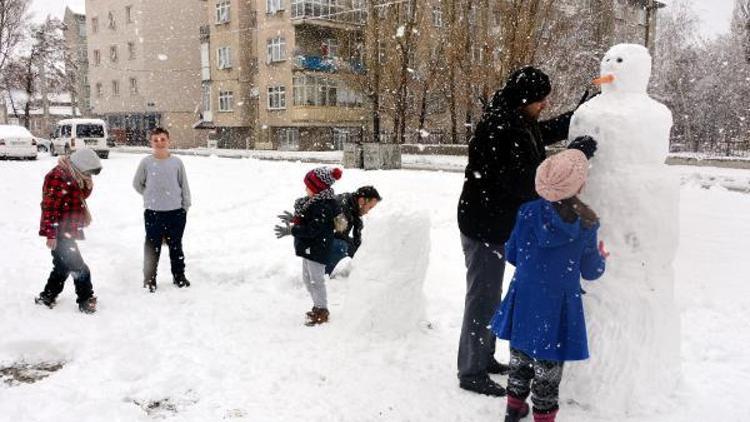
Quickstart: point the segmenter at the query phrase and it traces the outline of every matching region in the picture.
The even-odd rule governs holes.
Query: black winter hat
[[[507,80],[502,92],[502,95],[510,107],[518,107],[542,100],[550,94],[551,90],[551,86],[549,78],[543,71],[532,66],[528,66],[517,70],[512,73]]]

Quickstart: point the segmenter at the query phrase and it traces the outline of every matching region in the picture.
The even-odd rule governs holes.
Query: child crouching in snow
[[[325,281],[325,268],[334,241],[335,219],[341,212],[331,187],[342,175],[341,169],[334,168],[318,167],[307,173],[304,179],[307,196],[296,201],[290,230],[293,237],[296,255],[303,258],[303,281],[313,300],[313,309],[306,313],[306,326],[312,326],[328,322],[329,314]]]
[[[525,204],[520,208],[514,229],[505,247],[507,260],[517,268],[507,294],[491,322],[492,329],[496,336],[510,341],[510,372],[508,380],[506,422],[516,422],[530,413],[526,399],[531,392],[534,422],[553,422],[559,409],[558,400],[559,386],[565,361],[585,360],[589,357],[580,282],[580,278],[595,280],[604,273],[607,254],[602,243],[597,244],[598,219],[595,213],[576,197],[583,187],[587,176],[588,166],[586,156],[578,150],[570,149],[546,159],[536,171],[536,190],[542,198]]]

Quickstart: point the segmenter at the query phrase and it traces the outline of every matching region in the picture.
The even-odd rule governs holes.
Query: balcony
[[[294,25],[310,24],[339,29],[355,29],[363,26],[366,22],[366,12],[362,9],[351,9],[343,7],[330,0],[292,0],[291,9],[291,20]]]
[[[314,55],[308,55],[300,54],[295,56],[294,61],[295,70],[302,70],[322,72],[328,73],[345,72],[357,74],[365,74],[364,64],[359,60],[354,58],[347,60],[336,57],[331,58]]]

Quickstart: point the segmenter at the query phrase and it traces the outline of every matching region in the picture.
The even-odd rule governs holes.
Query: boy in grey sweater
[[[144,287],[153,293],[157,289],[156,280],[157,269],[162,243],[166,242],[168,246],[174,285],[181,287],[189,287],[190,283],[185,276],[185,261],[182,246],[182,239],[186,223],[187,212],[191,204],[190,191],[184,165],[178,157],[171,155],[169,150],[170,144],[169,132],[162,128],[155,128],[150,135],[150,142],[154,153],[143,158],[136,172],[133,182],[134,189],[143,196],[145,210],[144,215],[146,237],[144,247]]]

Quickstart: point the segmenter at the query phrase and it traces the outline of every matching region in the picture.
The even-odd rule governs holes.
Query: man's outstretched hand
[[[597,142],[592,137],[588,136],[580,136],[571,141],[567,148],[572,149],[577,149],[581,151],[586,155],[587,159],[591,159],[594,155],[597,149]]]

